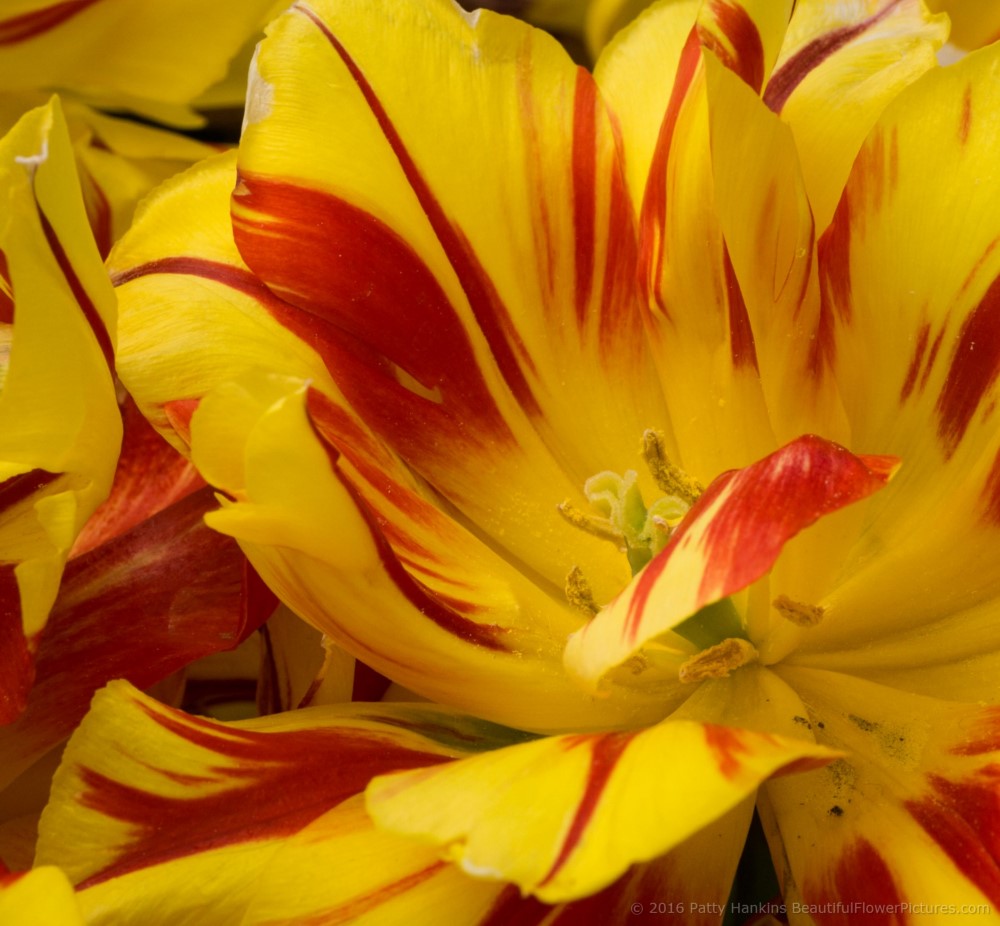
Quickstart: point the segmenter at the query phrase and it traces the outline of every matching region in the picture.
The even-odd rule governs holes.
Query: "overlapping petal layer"
[[[296,338],[280,323],[288,311],[247,269],[233,244],[229,218],[229,199],[235,179],[235,154],[226,154],[199,164],[163,185],[140,209],[129,235],[111,254],[108,264],[119,300],[121,343],[118,371],[146,417],[177,447],[187,448],[190,415],[202,396],[220,383],[258,367],[311,380],[320,389],[333,386],[314,348],[323,342],[319,337]]]
[[[431,840],[473,875],[509,880],[548,903],[586,896],[607,885],[634,863],[657,858],[743,802],[769,774],[819,767],[838,755],[812,743],[717,726],[670,720],[644,730],[587,736],[577,735],[546,739],[484,754],[438,769],[424,769],[378,778],[366,790],[369,811],[380,827]]]
[[[236,240],[248,265],[274,292],[300,309],[304,326],[333,326],[342,345],[327,357],[349,402],[388,443],[492,539],[560,586],[573,564],[583,568],[599,596],[612,594],[627,579],[618,560],[559,520],[553,507],[567,497],[585,506],[579,487],[596,471],[630,469],[644,429],[670,426],[655,388],[633,286],[634,228],[612,123],[592,81],[546,35],[488,13],[464,18],[451,4],[425,4],[302,3],[276,22],[258,57],[234,205]],[[424,71],[420,94],[433,82],[445,104],[429,108],[414,97],[415,85],[393,62],[419,57]],[[350,145],[317,150],[309,140],[318,132],[352,139]],[[364,22],[379,15],[387,27],[376,37]],[[316,84],[334,89],[317,97]]]
[[[801,718],[818,741],[849,755],[819,771],[765,783],[765,819],[775,846],[784,845],[784,855],[776,859],[776,868],[785,881],[786,898],[797,896],[818,909],[812,916],[817,925],[857,923],[858,910],[846,908],[845,903],[879,903],[896,907],[885,910],[883,922],[912,922],[904,903],[920,922],[943,924],[954,922],[956,910],[963,905],[979,905],[978,915],[963,909],[962,919],[977,923],[993,922],[1000,899],[1000,849],[997,844],[1000,804],[997,797],[998,722],[996,709],[919,697],[828,671],[786,668],[777,673],[799,693],[807,713]]]
[[[225,76],[228,61],[254,32],[259,31],[276,5],[275,0],[217,3],[208,7],[196,0],[133,7],[110,0],[23,0],[5,8],[0,24],[0,69],[5,74],[4,91],[66,88],[108,108],[127,108],[149,117],[178,124],[196,125],[202,120],[186,105],[207,87]]]
[[[218,923],[304,921],[338,907],[343,918],[373,911],[386,916],[441,893],[482,912],[489,908],[501,886],[472,883],[421,846],[374,832],[354,797],[376,773],[439,763],[471,751],[496,748],[517,740],[518,734],[432,706],[353,705],[314,709],[228,725],[193,718],[158,704],[121,682],[98,694],[92,710],[72,739],[42,821],[37,864],[58,864],[76,885],[89,923],[120,922],[175,923],[196,917]],[[310,880],[305,890],[301,866],[339,874]],[[284,876],[290,865],[298,870],[293,897]],[[188,890],[194,880],[203,886],[197,893]]]
[[[84,926],[83,914],[72,888],[65,875],[57,868],[46,866],[29,872],[12,874],[0,873],[0,919],[8,926],[37,926],[44,923],[48,926]]]
[[[915,631],[995,599],[1000,587],[997,556],[1000,438],[995,416],[1000,362],[1000,188],[994,154],[1000,138],[992,113],[994,88],[1000,72],[1000,52],[991,47],[928,75],[898,98],[879,121],[859,155],[833,224],[820,242],[824,291],[824,347],[836,372],[852,432],[852,448],[897,454],[905,463],[891,489],[874,500],[865,531],[842,571],[849,579],[825,601],[828,617],[803,642],[804,651],[856,650],[875,642],[888,648],[901,630]],[[970,634],[963,656],[971,656],[979,645]],[[936,661],[938,654],[928,647],[919,660]]]
[[[214,528],[238,538],[251,560],[283,600],[352,653],[397,682],[421,694],[521,728],[557,730],[618,726],[662,718],[677,695],[676,675],[639,689],[628,675],[615,679],[610,697],[598,699],[581,691],[562,671],[562,641],[584,621],[565,603],[556,601],[438,509],[425,496],[416,480],[348,410],[289,378],[249,376],[242,381],[223,386],[205,398],[191,423],[195,462],[210,481],[236,499],[207,518]]]
[[[64,563],[79,530],[110,489],[121,436],[121,425],[112,378],[115,314],[114,299],[88,227],[65,124],[57,101],[24,117],[0,144],[0,184],[6,205],[0,229],[0,274],[5,298],[0,301],[0,326],[10,325],[11,349],[0,395],[0,649],[5,667],[0,684],[0,716],[9,721],[21,711],[32,678],[31,655],[54,600]]]

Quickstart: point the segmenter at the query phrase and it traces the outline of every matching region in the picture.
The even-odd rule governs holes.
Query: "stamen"
[[[682,664],[678,673],[679,680],[684,684],[708,679],[728,677],[733,670],[758,659],[758,650],[748,641],[741,638],[728,638],[722,642],[700,652]]]
[[[567,522],[601,539],[612,541],[620,550],[624,550],[626,546],[624,535],[607,519],[586,514],[574,506],[568,498],[556,507]]]
[[[600,609],[595,600],[592,591],[579,566],[574,566],[567,576],[565,586],[565,593],[568,600],[571,605],[585,614],[589,617],[596,615]]]
[[[670,461],[665,450],[665,439],[662,432],[654,429],[646,429],[642,439],[642,454],[651,474],[659,487],[665,494],[678,497],[689,505],[694,504],[705,489],[694,479]]]
[[[772,601],[773,607],[785,618],[797,626],[809,628],[816,626],[822,621],[825,611],[822,606],[808,604],[797,602],[784,595],[780,595]]]

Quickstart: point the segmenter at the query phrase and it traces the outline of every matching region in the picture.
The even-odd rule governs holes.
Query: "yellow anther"
[[[698,499],[704,490],[698,482],[670,461],[665,450],[665,439],[662,431],[647,428],[642,437],[642,455],[652,476],[661,490],[667,495],[674,496],[691,505]]]
[[[814,627],[822,621],[825,611],[824,607],[797,602],[784,595],[780,595],[772,601],[773,607],[785,618],[794,624],[801,627]]]
[[[568,498],[556,507],[564,519],[572,525],[602,539],[611,541],[621,550],[626,549],[625,536],[607,519],[586,514],[574,506]]]
[[[750,642],[741,638],[729,638],[700,652],[683,663],[678,672],[679,680],[683,683],[697,682],[702,680],[728,677],[733,670],[757,660],[758,652]]]
[[[565,586],[565,593],[568,600],[571,605],[585,614],[589,617],[593,617],[600,609],[595,600],[591,589],[583,575],[582,571],[578,566],[574,566],[567,576]]]

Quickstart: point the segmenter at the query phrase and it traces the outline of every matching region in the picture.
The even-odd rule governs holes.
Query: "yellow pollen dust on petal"
[[[695,503],[704,490],[700,483],[671,462],[665,451],[665,440],[663,432],[653,429],[647,429],[642,436],[642,455],[658,487],[667,495],[679,498],[689,506]]]
[[[807,604],[795,601],[787,596],[782,594],[772,601],[772,606],[785,618],[797,626],[807,628],[817,626],[822,620],[826,610],[821,606]]]
[[[709,679],[725,678],[734,670],[757,660],[759,651],[748,641],[740,638],[729,638],[700,652],[683,663],[678,672],[679,680],[683,683],[691,683]]]

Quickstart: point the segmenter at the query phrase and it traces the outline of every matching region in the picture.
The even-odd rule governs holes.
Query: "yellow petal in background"
[[[157,4],[129,5],[110,0],[74,0],[60,3],[49,0],[19,0],[5,6],[0,25],[0,66],[6,91],[64,88],[105,108],[127,109],[176,124],[196,125],[202,120],[186,105],[211,85],[225,77],[228,63],[244,42],[261,29],[276,6],[275,0],[233,0],[206,5],[197,0]]]
[[[65,559],[82,525],[109,492],[121,439],[122,427],[112,378],[115,325],[114,299],[87,223],[65,123],[56,100],[24,117],[0,144],[0,185],[7,204],[0,224],[0,250],[5,287],[13,294],[8,311],[13,316],[11,353],[0,399],[0,483],[5,497],[0,525],[0,582],[4,587],[3,639],[23,652],[18,658],[11,650],[2,699],[4,713],[19,711],[31,673],[26,658],[55,598]]]
[[[85,926],[81,907],[67,878],[57,867],[45,866],[32,871],[15,875],[0,874],[0,922],[10,926]]]
[[[559,902],[585,896],[611,883],[634,862],[650,860],[670,850],[743,802],[767,776],[780,772],[818,767],[838,754],[806,742],[717,726],[670,720],[642,731],[549,738],[477,756],[439,769],[425,769],[377,778],[366,790],[369,811],[380,827],[430,840],[473,876],[512,881],[545,902]]]

